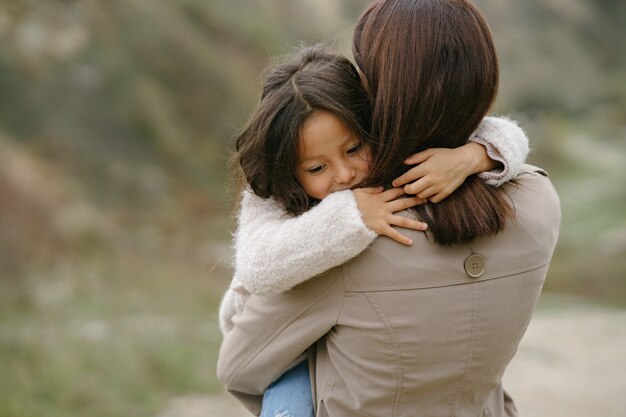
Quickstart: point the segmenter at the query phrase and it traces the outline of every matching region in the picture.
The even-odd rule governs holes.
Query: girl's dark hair
[[[497,94],[499,73],[496,53],[489,28],[477,9],[466,0],[383,0],[371,4],[360,17],[354,32],[353,49],[355,60],[366,78],[372,102],[372,168],[370,175],[370,183],[388,183],[407,170],[403,162],[410,154],[434,147],[454,148],[464,145],[492,105]],[[435,242],[443,246],[470,241],[499,232],[514,214],[504,189],[490,187],[475,176],[470,176],[453,194],[438,204],[427,204],[416,208],[419,217],[428,223]]]
[[[319,46],[303,48],[283,62],[270,69],[265,78],[261,100],[244,129],[235,139],[234,163],[240,167],[240,174],[255,194],[263,198],[273,197],[291,213],[299,214],[311,208],[316,202],[307,195],[297,181],[294,175],[298,159],[300,132],[305,121],[317,110],[324,110],[333,114],[345,123],[348,128],[362,140],[367,140],[370,123],[371,111],[369,98],[361,86],[359,74],[347,58]]]

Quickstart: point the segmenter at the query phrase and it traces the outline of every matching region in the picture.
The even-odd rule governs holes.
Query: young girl
[[[528,143],[524,133],[512,121],[487,117],[470,139],[471,143],[457,149],[431,149],[408,158],[407,163],[418,164],[418,181],[405,187],[417,196],[404,198],[405,190],[394,188],[383,191],[382,187],[356,188],[368,180],[370,155],[370,101],[360,82],[359,73],[345,57],[316,48],[305,48],[289,60],[273,68],[266,77],[261,101],[243,132],[236,140],[236,157],[247,186],[243,193],[235,238],[235,274],[220,307],[220,325],[224,334],[231,329],[233,317],[241,310],[250,293],[260,295],[282,292],[347,261],[361,252],[380,234],[407,245],[413,243],[391,226],[425,230],[428,225],[394,213],[425,202],[426,197],[435,203],[448,195],[470,175],[477,173],[491,185],[499,185],[514,176],[526,158]],[[262,417],[286,410],[294,416],[313,416],[313,409],[306,361],[296,361],[296,365],[273,383],[264,394]],[[408,182],[404,176],[393,183],[400,186]],[[483,172],[498,166],[502,164],[500,171]]]

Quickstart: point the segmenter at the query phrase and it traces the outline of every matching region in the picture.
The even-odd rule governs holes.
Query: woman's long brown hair
[[[476,8],[466,0],[385,0],[372,3],[360,18],[354,31],[353,46],[354,58],[366,79],[372,101],[372,125],[371,134],[373,159],[370,182],[387,184],[408,169],[402,162],[411,154],[433,147],[455,148],[463,145],[493,104],[497,93],[499,72],[495,49],[488,26]],[[436,243],[444,246],[470,241],[499,232],[514,215],[504,189],[490,187],[475,176],[470,176],[453,194],[438,204],[429,204],[415,208],[419,217],[427,222]]]

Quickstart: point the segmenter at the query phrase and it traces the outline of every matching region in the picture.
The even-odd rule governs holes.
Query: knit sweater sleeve
[[[485,147],[490,158],[501,163],[503,167],[478,174],[481,179],[485,181],[488,185],[498,187],[516,176],[521,171],[529,152],[529,144],[527,136],[514,120],[504,117],[485,117],[469,140],[481,144]]]
[[[259,295],[282,292],[334,267],[342,264],[362,252],[376,237],[376,233],[367,228],[363,222],[352,191],[346,190],[331,194],[310,210],[298,216],[291,216],[273,199],[263,199],[248,191],[244,191],[235,239],[235,273],[232,281],[239,283],[249,292]]]

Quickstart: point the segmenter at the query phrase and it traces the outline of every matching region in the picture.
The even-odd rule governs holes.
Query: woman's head
[[[302,213],[329,192],[349,188],[365,179],[370,168],[362,161],[368,157],[362,151],[370,126],[370,113],[369,98],[361,87],[359,75],[349,59],[316,46],[303,49],[285,61],[270,69],[265,78],[261,100],[244,130],[235,140],[236,159],[247,182],[255,194],[265,198],[272,196],[293,213]]]
[[[354,32],[353,49],[355,60],[367,83],[372,102],[372,167],[369,180],[374,183],[387,183],[405,171],[404,160],[413,153],[432,147],[454,148],[464,144],[486,114],[496,97],[499,74],[496,53],[489,29],[479,12],[467,0],[381,0],[370,5],[358,21]],[[440,203],[416,208],[420,217],[427,222],[436,242],[443,245],[474,240],[478,237],[491,235],[501,230],[513,213],[502,190],[489,187],[472,175],[448,198]]]
[[[354,31],[353,48],[355,60],[367,80],[373,103],[372,137],[378,139],[373,150],[374,164],[372,178],[378,181],[388,181],[402,169],[402,161],[412,153],[434,146],[451,148],[463,145],[492,105],[496,95],[498,84],[498,64],[489,28],[477,10],[466,0],[387,0],[373,3],[360,18]]]

